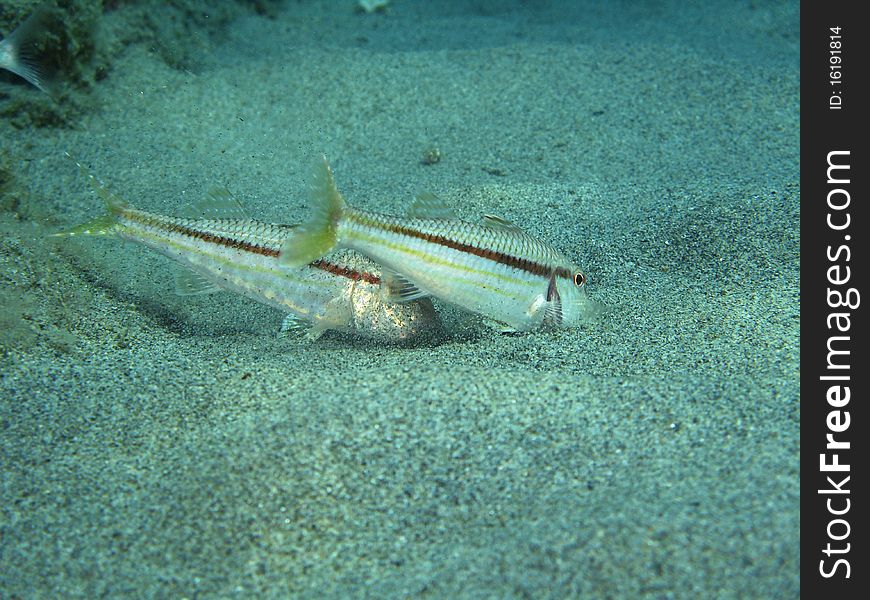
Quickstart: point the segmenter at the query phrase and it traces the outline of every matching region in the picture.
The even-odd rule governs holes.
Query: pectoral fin
[[[308,332],[306,336],[309,340],[317,340],[325,331],[333,329],[340,330],[349,328],[353,321],[353,317],[351,305],[352,299],[352,292],[350,296],[343,295],[332,299],[328,302],[322,315],[314,321],[312,327]]]
[[[175,291],[178,296],[188,296],[214,293],[222,289],[211,280],[200,274],[189,269],[180,267],[176,270],[175,277]]]
[[[420,289],[414,284],[402,275],[393,271],[383,268],[381,277],[382,287],[382,295],[385,301],[392,303],[402,303],[411,301],[428,296],[428,293]]]
[[[307,333],[311,327],[311,323],[292,313],[288,313],[283,320],[280,330],[282,334],[298,334]]]

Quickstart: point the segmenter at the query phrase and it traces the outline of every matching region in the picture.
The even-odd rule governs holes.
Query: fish
[[[296,269],[287,269],[279,263],[279,252],[294,235],[296,225],[275,224],[248,218],[238,202],[225,190],[214,192],[211,199],[198,208],[207,217],[193,218],[169,216],[134,208],[112,193],[92,175],[83,170],[107,206],[106,214],[52,236],[109,235],[140,243],[172,259],[183,266],[176,279],[176,292],[182,295],[202,294],[227,289],[286,312],[282,330],[305,331],[308,339],[315,340],[328,330],[336,330],[379,342],[409,342],[440,331],[440,320],[431,302],[427,298],[406,305],[389,302],[383,297],[380,270],[376,264],[355,252],[342,250],[314,260]]]
[[[354,249],[382,266],[386,298],[396,302],[411,301],[426,297],[435,297],[482,316],[501,331],[514,332],[577,327],[581,322],[596,319],[604,307],[588,297],[586,291],[587,278],[580,269],[549,244],[531,235],[518,226],[500,217],[485,215],[479,223],[457,219],[439,200],[430,194],[419,195],[404,218],[349,207],[338,190],[328,160],[324,156],[312,179],[310,217],[280,249],[279,262],[290,269],[305,264],[337,248]]]
[[[0,68],[11,72],[21,77],[34,86],[50,96],[54,96],[54,69],[46,58],[42,56],[43,46],[46,42],[46,35],[49,31],[50,22],[53,17],[51,12],[47,5],[43,4],[35,11],[11,33],[0,42]]]

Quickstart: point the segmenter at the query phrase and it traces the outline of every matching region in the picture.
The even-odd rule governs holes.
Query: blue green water
[[[108,69],[67,126],[40,127],[20,117],[44,99],[11,76],[0,79],[2,158],[0,273],[0,597],[599,598],[794,598],[799,596],[798,426],[799,204],[799,3],[390,2],[384,13],[357,12],[352,1],[270,3],[264,15],[243,3],[150,5],[126,3],[103,13],[103,31],[116,32]],[[444,301],[436,301],[447,333],[409,347],[385,346],[331,333],[314,343],[278,334],[283,314],[232,295],[174,297],[171,264],[141,247],[109,239],[50,238],[46,235],[100,214],[101,202],[62,151],[69,151],[127,201],[150,210],[180,215],[217,185],[227,186],[252,216],[282,223],[304,218],[311,163],[325,152],[346,199],[361,208],[400,214],[421,190],[435,193],[467,220],[494,213],[547,240],[586,269],[590,295],[608,307],[606,317],[573,330],[504,336]]]

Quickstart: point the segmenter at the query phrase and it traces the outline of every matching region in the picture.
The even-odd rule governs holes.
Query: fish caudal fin
[[[82,235],[113,235],[117,222],[114,216],[110,214],[105,214],[78,225],[66,230],[50,234],[50,237],[64,237]]]
[[[311,217],[297,228],[293,235],[286,240],[280,249],[279,260],[280,264],[286,267],[301,267],[322,257],[337,246],[337,224],[346,206],[344,201],[335,184],[332,172],[325,157],[323,157],[322,163],[318,165],[310,188],[311,194]]]
[[[106,213],[67,230],[51,234],[52,237],[58,237],[80,235],[110,235],[114,233],[117,227],[117,215],[127,207],[126,203],[114,194],[81,164],[76,162],[80,172],[88,179],[92,187],[105,203],[106,207]],[[70,154],[66,153],[67,158],[73,159]]]
[[[57,68],[46,54],[46,46],[50,43],[51,29],[56,23],[57,17],[47,5],[43,4],[15,30],[0,42],[0,66],[18,75],[50,96],[55,96],[55,89]]]

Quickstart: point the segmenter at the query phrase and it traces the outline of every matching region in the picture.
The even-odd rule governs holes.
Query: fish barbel
[[[361,252],[382,266],[388,299],[395,301],[408,301],[431,295],[496,321],[504,330],[526,331],[544,328],[572,327],[597,315],[602,307],[586,296],[586,277],[575,265],[547,243],[532,236],[517,226],[501,218],[485,215],[479,224],[456,219],[431,195],[420,196],[405,218],[349,208],[335,185],[331,169],[324,157],[315,175],[312,186],[312,215],[281,248],[279,261],[285,266],[298,267],[322,256],[337,247],[350,248]]]
[[[186,218],[167,216],[130,207],[86,173],[108,207],[107,214],[54,236],[88,235],[112,235],[143,244],[173,259],[187,268],[179,273],[175,290],[182,295],[208,293],[222,289],[231,290],[289,313],[283,328],[308,328],[308,338],[315,339],[328,330],[338,330],[381,341],[405,341],[436,330],[441,324],[429,299],[404,305],[386,302],[382,294],[381,278],[378,266],[359,254],[347,250],[336,252],[295,269],[288,269],[279,264],[279,252],[293,235],[296,226],[269,223],[247,218]],[[241,207],[226,194],[216,197],[204,210],[223,215],[240,214]]]

